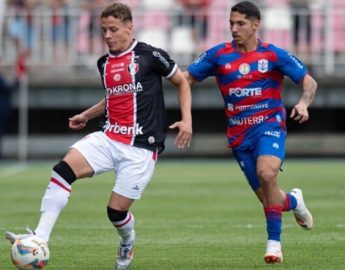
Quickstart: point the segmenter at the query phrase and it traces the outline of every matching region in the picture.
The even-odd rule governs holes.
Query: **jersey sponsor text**
[[[143,133],[143,126],[139,126],[138,122],[137,124],[136,122],[135,126],[128,127],[130,126],[122,126],[117,124],[119,123],[111,124],[108,121],[104,127],[104,130],[107,131],[118,134],[129,135],[142,135]]]
[[[242,97],[257,96],[261,96],[262,94],[262,89],[259,87],[255,88],[229,88],[229,94],[230,96],[234,95],[237,97]]]
[[[234,105],[230,103],[228,103],[227,106],[229,111],[239,111],[252,110],[263,109],[267,109],[269,107],[267,103],[261,104],[243,105]]]
[[[296,64],[298,68],[303,69],[304,66],[300,63],[292,53],[288,53],[289,56],[295,64]]]
[[[129,83],[116,86],[109,88],[107,88],[107,91],[108,95],[117,95],[115,96],[126,94],[130,94],[143,91],[143,88],[140,82],[136,82],[138,83]]]
[[[234,118],[229,118],[229,121],[230,125],[236,126],[249,125],[254,125],[262,123],[265,119],[265,117],[263,116],[256,116],[254,117],[248,117],[238,118],[232,117]]]
[[[166,67],[167,69],[170,65],[169,63],[165,57],[163,57],[161,53],[157,51],[155,51],[154,50],[153,55],[159,59]]]
[[[266,131],[264,134],[268,136],[272,136],[275,137],[280,138],[281,134],[281,132],[277,131]]]

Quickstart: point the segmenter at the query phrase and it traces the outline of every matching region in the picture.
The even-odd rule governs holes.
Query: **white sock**
[[[121,242],[124,244],[129,244],[133,242],[135,237],[134,227],[135,221],[134,215],[130,212],[128,211],[126,218],[124,220],[116,222],[113,222],[113,224],[116,228],[118,233],[121,238]]]
[[[44,195],[41,202],[41,217],[38,225],[35,230],[35,234],[47,242],[49,241],[50,235],[56,222],[58,218],[60,213],[67,204],[71,191],[71,185],[63,179],[60,175],[53,171],[52,174],[51,181],[48,186]]]
[[[48,212],[42,212],[41,215],[39,223],[36,229],[35,230],[35,234],[42,239],[47,242],[49,241],[52,230],[57,220],[59,215],[58,213]]]

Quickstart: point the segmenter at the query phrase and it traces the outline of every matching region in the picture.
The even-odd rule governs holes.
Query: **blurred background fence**
[[[23,158],[56,158],[61,156],[73,142],[88,132],[97,129],[97,121],[93,121],[85,131],[75,132],[68,130],[68,117],[94,104],[104,96],[96,66],[97,59],[106,52],[106,46],[102,40],[99,19],[102,8],[111,2],[105,0],[73,1],[52,0],[48,1],[22,0],[0,1],[0,54],[6,75],[9,79],[18,57],[25,51],[28,68],[28,94],[18,91],[13,93],[13,110],[2,144],[3,157],[10,159],[17,158],[21,148],[27,148]],[[287,144],[287,155],[341,156],[345,155],[345,126],[341,123],[345,116],[345,82],[344,78],[345,60],[345,0],[280,0],[257,0],[256,3],[261,7],[263,19],[260,34],[261,39],[278,45],[294,53],[306,63],[311,73],[318,80],[319,90],[315,102],[311,108],[311,120],[302,126],[288,121],[289,134]],[[181,0],[127,0],[133,11],[136,38],[167,50],[183,70],[204,50],[214,45],[231,39],[228,20],[230,7],[238,1],[208,0],[191,1]],[[221,156],[231,154],[226,148],[225,125],[222,100],[214,82],[211,78],[193,89],[193,111],[195,136],[192,147],[179,154],[187,156]],[[179,113],[175,90],[167,83],[165,91],[169,122],[178,119]],[[302,89],[286,80],[283,96],[288,110],[297,101]],[[165,156],[179,155],[172,145],[173,134],[169,134]],[[20,119],[27,122],[27,127],[21,123],[23,130],[27,129],[27,136],[22,134],[21,143],[17,136],[21,134]],[[199,2],[192,6],[189,2]]]

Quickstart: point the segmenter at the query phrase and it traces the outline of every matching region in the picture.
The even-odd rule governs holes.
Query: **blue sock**
[[[286,198],[284,204],[283,211],[287,211],[294,210],[297,206],[297,201],[295,197],[289,193],[286,193]]]
[[[271,240],[280,241],[281,230],[282,224],[282,213],[283,207],[280,205],[277,205],[273,206],[268,206],[264,208],[265,215],[266,217],[267,226],[268,240]]]

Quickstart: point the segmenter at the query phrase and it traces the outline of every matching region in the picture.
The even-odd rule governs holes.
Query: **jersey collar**
[[[236,42],[233,40],[231,43],[231,47],[237,52],[241,53],[243,52],[239,52],[237,49]],[[256,51],[260,48],[262,47],[262,42],[259,38],[257,39],[258,43],[256,50],[253,51]]]
[[[109,56],[112,58],[120,57],[132,51],[137,44],[138,42],[137,40],[133,39],[133,41],[129,48],[128,48],[124,51],[116,55],[115,54],[111,54],[111,52],[109,52]]]

